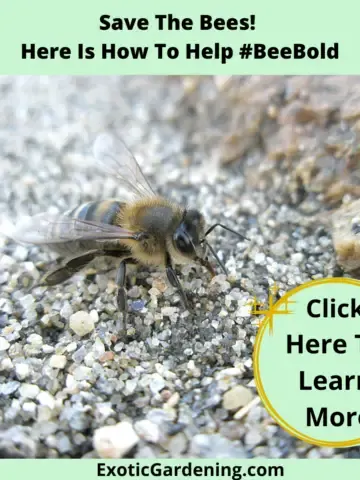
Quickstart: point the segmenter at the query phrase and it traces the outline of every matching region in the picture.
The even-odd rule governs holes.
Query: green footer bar
[[[114,477],[126,479],[153,478],[159,479],[164,478],[228,478],[234,480],[240,480],[246,478],[282,478],[290,480],[296,480],[306,478],[314,478],[319,475],[325,475],[327,480],[350,478],[357,478],[359,471],[360,464],[359,460],[336,459],[302,460],[297,459],[281,460],[267,460],[263,459],[249,460],[209,460],[203,459],[159,460],[155,459],[137,460],[34,460],[11,459],[0,461],[0,474],[3,479],[15,478],[22,480],[33,478],[37,480],[57,480],[86,478],[87,480],[104,477]]]

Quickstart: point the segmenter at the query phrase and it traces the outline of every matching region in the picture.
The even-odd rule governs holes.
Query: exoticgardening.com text
[[[100,477],[110,477],[115,476],[120,477],[129,476],[138,478],[151,476],[156,477],[175,477],[179,476],[188,477],[209,477],[230,478],[233,480],[240,480],[244,477],[284,477],[284,467],[272,465],[268,466],[254,465],[248,467],[244,467],[239,465],[222,465],[218,462],[214,465],[194,465],[190,462],[180,465],[168,465],[158,462],[148,465],[142,465],[138,462],[134,464],[120,465],[113,466],[103,463],[97,463],[97,475]]]

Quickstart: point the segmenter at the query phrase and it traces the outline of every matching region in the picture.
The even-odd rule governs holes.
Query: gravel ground
[[[331,228],[314,218],[358,197],[357,122],[360,102],[355,77],[285,77],[191,78],[171,77],[1,77],[0,82],[0,214],[2,219],[56,209],[60,212],[85,201],[116,196],[116,181],[99,179],[89,167],[90,146],[100,131],[116,131],[127,141],[154,187],[163,195],[201,209],[209,222],[222,221],[251,239],[247,243],[223,231],[212,235],[212,242],[230,272],[229,278],[219,274],[211,281],[201,268],[190,266],[182,269],[182,282],[191,295],[195,316],[183,311],[178,295],[166,282],[163,272],[143,270],[129,277],[130,337],[122,336],[115,306],[114,271],[108,272],[111,265],[103,261],[75,276],[73,280],[53,288],[36,287],[36,282],[55,258],[39,248],[19,246],[0,236],[0,456],[5,457],[207,457],[271,457],[360,457],[358,448],[339,450],[312,447],[288,435],[273,422],[257,398],[252,371],[252,354],[257,318],[251,317],[247,303],[254,295],[266,302],[269,287],[275,282],[280,286],[280,294],[311,279],[342,274],[333,250]]]

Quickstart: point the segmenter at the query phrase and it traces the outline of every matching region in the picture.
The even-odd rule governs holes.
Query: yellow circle
[[[282,418],[272,405],[266,394],[262,383],[259,365],[259,359],[261,343],[266,329],[269,325],[271,318],[270,316],[266,316],[264,320],[262,321],[256,336],[253,355],[254,373],[255,381],[258,393],[265,407],[273,419],[289,434],[296,437],[301,440],[311,444],[323,447],[330,447],[337,448],[357,446],[360,444],[360,438],[347,441],[337,442],[321,441],[303,434],[294,428]],[[293,295],[300,291],[320,284],[333,283],[339,283],[355,285],[360,287],[360,281],[355,279],[336,277],[310,281],[301,285],[286,293],[272,306],[274,308],[281,305]]]

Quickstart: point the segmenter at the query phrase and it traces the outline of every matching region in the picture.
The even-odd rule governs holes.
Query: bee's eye
[[[176,246],[179,251],[183,253],[188,254],[193,252],[193,247],[187,235],[185,235],[181,232],[176,232],[174,236],[174,241]]]

